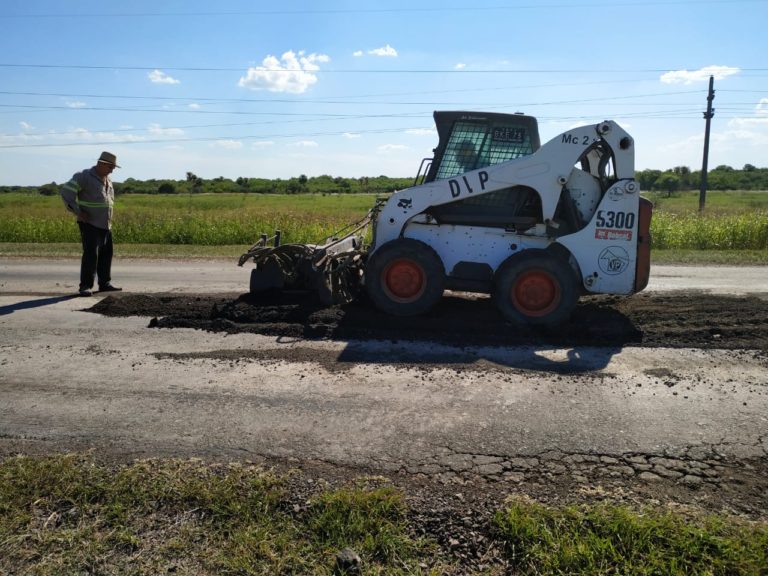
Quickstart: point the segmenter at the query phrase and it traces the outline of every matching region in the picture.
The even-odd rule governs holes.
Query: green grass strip
[[[676,513],[651,510],[637,512],[622,506],[599,505],[595,506],[550,508],[537,503],[518,501],[497,515],[497,522],[509,561],[521,575],[552,574],[595,576],[608,575],[639,576],[654,575],[674,576],[693,575],[727,576],[736,575],[764,575],[768,569],[768,525],[747,523],[716,516],[686,518]]]
[[[198,460],[148,460],[113,467],[99,463],[88,453],[45,457],[12,456],[0,462],[0,573],[41,575],[78,574],[332,574],[337,552],[350,547],[363,558],[363,574],[390,575],[421,574],[473,574],[431,540],[413,536],[420,530],[410,524],[404,493],[378,480],[359,481],[344,489],[318,490],[309,494],[291,493],[291,486],[306,485],[299,476],[284,476],[250,464],[208,464]],[[495,547],[505,554],[482,574],[500,574],[506,559],[514,574],[625,575],[688,575],[759,576],[768,572],[768,522],[749,522],[726,516],[684,515],[656,508],[637,511],[621,506],[599,505],[548,507],[531,501],[513,501],[495,515]]]
[[[100,465],[88,455],[77,454],[42,458],[10,457],[0,464],[0,574],[50,575],[90,573],[163,574],[170,572],[193,574],[331,574],[338,551],[349,546],[362,556],[370,574],[426,574],[417,563],[428,556],[431,564],[440,565],[425,542],[413,539],[408,535],[402,494],[391,488],[356,486],[346,490],[321,492],[298,511],[288,502],[285,478],[251,464],[208,465],[198,460],[151,460],[115,467]]]

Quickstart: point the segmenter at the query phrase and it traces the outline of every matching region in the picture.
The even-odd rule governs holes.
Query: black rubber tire
[[[400,238],[389,242],[380,247],[368,260],[365,272],[366,291],[376,307],[385,313],[398,316],[412,316],[422,314],[433,308],[441,298],[445,287],[445,272],[441,259],[433,249],[423,242],[414,239]]]
[[[539,326],[552,328],[565,323],[570,317],[578,300],[577,278],[573,270],[566,261],[540,249],[530,249],[513,255],[503,262],[496,271],[494,299],[504,319],[518,326]]]

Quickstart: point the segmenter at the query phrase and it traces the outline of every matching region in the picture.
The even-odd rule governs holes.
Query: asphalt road
[[[113,277],[115,283],[133,292],[244,292],[248,290],[250,269],[248,265],[239,268],[234,261],[218,260],[203,261],[157,260],[118,260],[114,264]],[[714,267],[692,266],[653,266],[648,290],[662,290],[699,289],[715,293],[740,294],[759,292],[768,292],[768,267],[757,266],[753,267],[719,266]],[[40,259],[0,258],[0,294],[52,295],[69,294],[77,291],[79,266],[77,261],[70,259]]]
[[[71,298],[77,282],[77,261],[2,259],[0,263],[0,452],[93,449],[123,457],[165,455],[255,459],[273,457],[430,474],[459,474],[468,470],[492,476],[508,472],[514,464],[556,453],[564,459],[596,454],[604,458],[657,457],[703,460],[713,455],[729,459],[767,458],[768,452],[768,374],[764,352],[745,351],[614,348],[559,349],[527,347],[504,349],[463,347],[455,353],[475,359],[452,365],[389,364],[387,359],[407,345],[417,358],[420,347],[434,357],[434,345],[393,342],[340,342],[293,340],[249,334],[225,335],[185,329],[148,329],[149,318],[108,318],[84,311],[100,298]],[[245,292],[249,272],[227,262],[118,261],[113,280],[132,292]],[[654,267],[649,290],[696,289],[730,293],[768,292],[767,268],[684,268]],[[381,361],[360,363],[349,360],[363,356]]]

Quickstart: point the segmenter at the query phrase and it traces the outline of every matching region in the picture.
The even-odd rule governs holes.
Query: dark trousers
[[[99,287],[109,284],[111,280],[111,265],[113,254],[112,231],[99,228],[85,222],[78,222],[80,230],[83,251],[81,263],[80,284],[80,289],[91,289],[94,283],[94,279],[97,275]]]

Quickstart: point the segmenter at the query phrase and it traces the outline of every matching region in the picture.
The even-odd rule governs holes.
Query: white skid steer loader
[[[367,217],[346,234],[319,245],[278,244],[268,246],[266,236],[240,258],[240,265],[251,259],[256,264],[251,276],[251,292],[280,288],[314,290],[326,302],[350,301],[364,287],[373,304],[386,313],[404,316],[424,314],[439,302],[445,289],[492,294],[503,317],[517,325],[555,326],[567,321],[581,294],[631,294],[644,290],[649,278],[651,203],[642,197],[634,175],[634,140],[613,120],[571,129],[540,146],[536,118],[519,114],[464,112],[434,112],[439,142],[432,159],[424,159],[414,185],[377,202]],[[364,245],[364,230],[372,224],[372,243]]]

